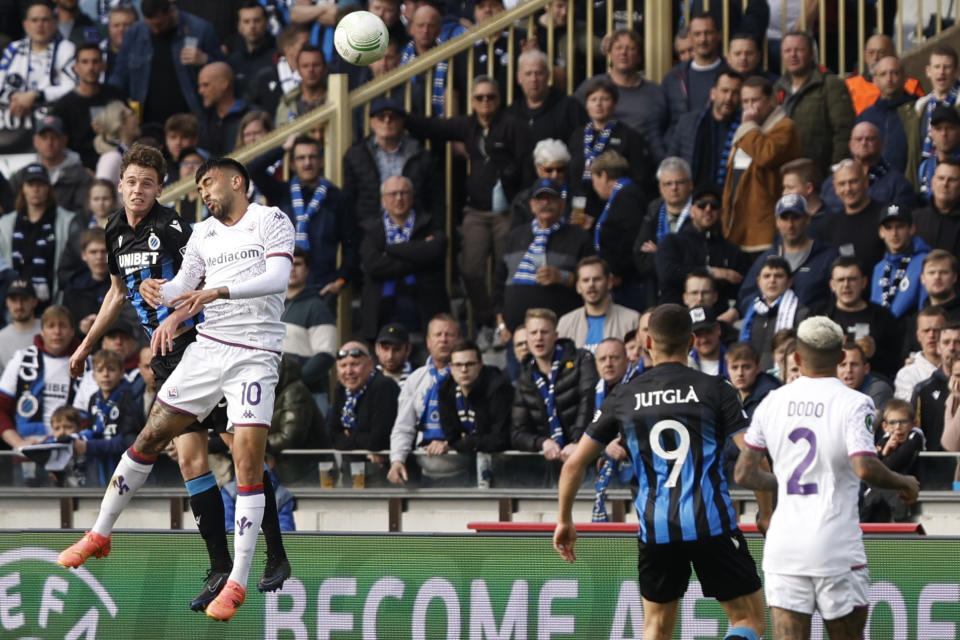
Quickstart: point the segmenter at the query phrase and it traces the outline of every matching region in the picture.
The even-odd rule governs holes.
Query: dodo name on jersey
[[[680,404],[700,401],[692,385],[688,389],[684,395],[683,389],[675,389],[657,390],[639,393],[635,394],[636,404],[633,410],[637,410],[643,407],[647,407],[665,404]]]
[[[809,401],[805,402],[789,401],[787,408],[787,416],[794,416],[821,417],[824,415],[825,408],[823,403]]]

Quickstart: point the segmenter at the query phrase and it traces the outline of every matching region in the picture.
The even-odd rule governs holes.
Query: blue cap
[[[36,163],[32,163],[21,169],[20,173],[23,183],[31,181],[40,181],[50,185],[50,180],[49,175],[46,169],[42,164]]]
[[[407,117],[407,113],[400,102],[392,98],[384,97],[377,97],[370,104],[370,108],[369,115],[372,117],[383,111],[392,111],[403,117]]]
[[[808,215],[806,199],[801,196],[796,194],[786,194],[777,201],[775,213],[778,218],[787,213],[792,213],[803,216]]]
[[[562,192],[563,190],[560,184],[547,178],[538,179],[533,185],[531,197],[536,197],[542,194],[549,194],[559,198],[563,197]]]

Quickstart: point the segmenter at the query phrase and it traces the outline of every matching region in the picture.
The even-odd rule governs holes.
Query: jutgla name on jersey
[[[119,268],[129,270],[158,264],[159,252],[151,251],[144,251],[142,252],[134,252],[122,254],[117,256],[117,261]]]
[[[643,407],[665,404],[677,404],[695,402],[700,402],[698,397],[692,385],[691,385],[684,396],[682,389],[675,389],[657,390],[635,394],[636,404],[633,410],[637,410]]]

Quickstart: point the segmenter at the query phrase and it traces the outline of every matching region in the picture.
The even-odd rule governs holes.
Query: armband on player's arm
[[[273,294],[285,292],[289,283],[291,264],[289,256],[285,254],[276,254],[266,258],[266,270],[261,274],[246,281],[231,284],[227,286],[228,292],[227,298],[231,299],[252,298]]]

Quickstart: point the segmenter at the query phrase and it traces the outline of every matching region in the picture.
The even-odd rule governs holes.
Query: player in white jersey
[[[155,353],[172,349],[176,330],[183,320],[203,310],[205,319],[198,327],[198,339],[187,348],[178,366],[161,388],[147,424],[119,464],[103,499],[97,522],[84,538],[60,554],[59,563],[76,568],[92,555],[100,558],[109,554],[111,529],[133,493],[143,484],[163,447],[192,423],[203,419],[224,396],[227,401],[228,429],[234,433],[232,450],[238,486],[233,568],[224,588],[206,607],[207,616],[227,621],[245,600],[246,584],[264,511],[263,462],[268,430],[271,422],[281,349],[285,330],[280,318],[294,250],[294,228],[284,212],[248,202],[246,195],[249,179],[243,166],[231,158],[210,159],[196,172],[200,196],[213,216],[197,225],[186,246],[180,272],[160,287],[160,297],[149,304],[178,307],[155,330],[151,343]]]
[[[848,388],[836,378],[836,366],[843,360],[843,329],[827,317],[817,316],[803,321],[798,328],[798,346],[795,357],[802,374],[799,379],[770,393],[754,413],[735,472],[735,481],[748,489],[778,491],[778,500],[766,536],[763,557],[766,602],[772,609],[774,639],[806,640],[810,635],[810,620],[815,609],[820,611],[832,640],[861,639],[867,616],[869,576],[858,516],[858,492],[860,479],[876,487],[895,489],[906,503],[916,501],[919,487],[917,479],[890,471],[877,457],[874,441],[874,404],[868,396]],[[774,474],[762,470],[768,452],[773,461]]]

